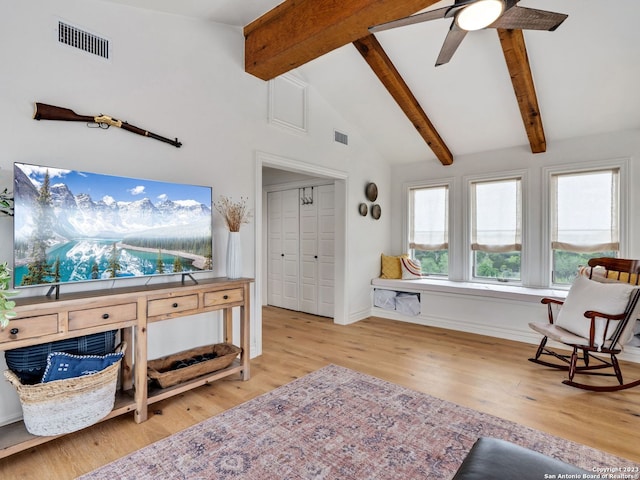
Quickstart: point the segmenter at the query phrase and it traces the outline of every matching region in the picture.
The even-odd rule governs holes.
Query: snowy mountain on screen
[[[140,232],[154,230],[171,232],[175,238],[193,235],[193,229],[185,227],[197,224],[201,234],[209,234],[211,210],[207,205],[188,199],[174,201],[165,199],[155,204],[148,197],[130,202],[117,202],[109,196],[96,201],[89,194],[83,193],[74,194],[65,183],[58,183],[50,186],[51,202],[51,213],[55,218],[52,224],[54,232],[57,236],[67,239],[90,238],[120,238]],[[17,202],[18,209],[24,209],[15,217],[22,223],[16,227],[16,239],[28,239],[34,229],[36,200],[38,195],[38,190],[26,176],[16,179],[14,192],[17,198],[22,198],[27,201]]]

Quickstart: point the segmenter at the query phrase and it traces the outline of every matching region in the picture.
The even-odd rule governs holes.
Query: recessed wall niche
[[[304,82],[290,74],[284,74],[269,81],[268,87],[269,91],[269,103],[268,107],[269,119],[269,123],[283,127],[297,133],[307,134],[308,130],[308,85]]]

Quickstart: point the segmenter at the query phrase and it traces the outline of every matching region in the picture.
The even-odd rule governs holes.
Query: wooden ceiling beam
[[[541,153],[546,151],[546,141],[534,83],[531,71],[522,30],[497,29],[498,34],[513,87],[532,153]]]
[[[453,155],[440,136],[404,80],[391,61],[374,35],[370,34],[353,42],[355,46],[391,95],[443,165],[451,165],[453,161]]]
[[[286,0],[244,28],[245,42],[245,71],[264,80],[272,79],[329,52],[369,35],[369,27],[407,16],[435,4],[439,0],[351,0],[347,1],[327,0]]]

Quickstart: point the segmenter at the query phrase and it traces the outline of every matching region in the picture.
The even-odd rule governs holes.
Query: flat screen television
[[[188,185],[109,175],[14,162],[14,284],[16,288],[39,285],[59,285],[71,282],[85,282],[118,278],[174,274],[191,275],[191,272],[212,270],[212,187]]]

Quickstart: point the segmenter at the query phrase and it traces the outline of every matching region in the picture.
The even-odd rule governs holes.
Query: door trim
[[[257,321],[256,325],[259,330],[255,332],[258,340],[258,355],[262,350],[262,320],[261,309],[263,305],[263,293],[266,286],[266,272],[264,266],[266,235],[264,216],[266,212],[263,208],[266,202],[262,184],[262,167],[271,167],[283,170],[332,179],[335,186],[334,190],[336,210],[335,220],[336,224],[335,280],[334,293],[334,323],[345,325],[349,323],[348,310],[347,280],[346,243],[348,237],[346,217],[348,192],[348,173],[338,170],[312,164],[256,150],[255,174],[256,178],[255,187],[255,196],[256,200],[254,221],[255,235],[255,275],[256,279],[255,300],[253,307],[253,313]]]

